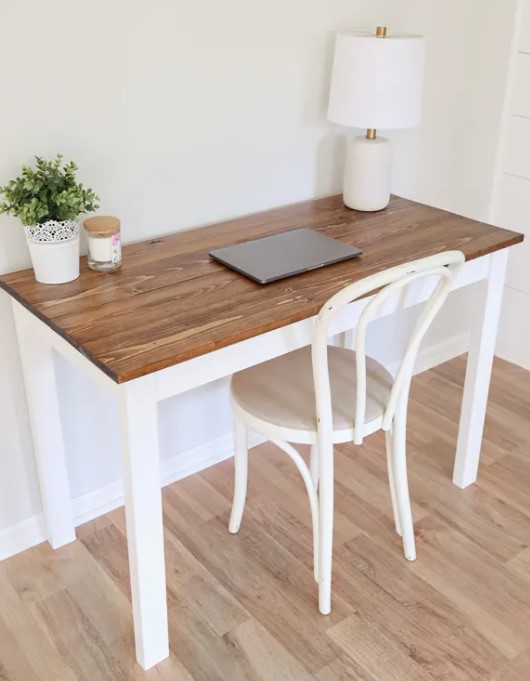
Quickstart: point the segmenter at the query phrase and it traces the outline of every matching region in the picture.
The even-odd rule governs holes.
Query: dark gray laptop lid
[[[302,228],[214,250],[209,253],[212,258],[259,283],[263,284],[321,267],[353,258],[362,254],[361,250],[308,228]]]

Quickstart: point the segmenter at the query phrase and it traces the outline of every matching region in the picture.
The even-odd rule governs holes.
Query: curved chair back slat
[[[362,444],[364,432],[366,403],[366,334],[368,326],[384,302],[396,293],[403,291],[415,281],[429,277],[437,277],[438,281],[427,301],[411,333],[394,381],[383,419],[383,430],[389,430],[399,403],[407,400],[415,359],[421,342],[428,328],[448,296],[453,281],[465,259],[460,251],[448,251],[387,269],[347,286],[329,299],[321,309],[316,321],[312,346],[312,358],[319,436],[331,438],[333,424],[327,350],[330,322],[343,307],[360,298],[373,294],[360,316],[355,333],[356,371],[356,401],[354,439],[355,444]]]

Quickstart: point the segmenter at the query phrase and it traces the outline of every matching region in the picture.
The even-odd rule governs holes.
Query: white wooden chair
[[[245,503],[247,483],[247,431],[251,430],[261,434],[273,442],[293,460],[301,474],[309,497],[313,528],[314,574],[319,586],[319,611],[327,615],[331,609],[331,587],[334,473],[333,444],[353,441],[360,446],[364,437],[380,429],[385,431],[389,485],[396,530],[402,537],[405,558],[414,561],[416,554],[406,468],[406,420],[408,397],[414,362],[422,338],[447,297],[453,280],[464,261],[462,252],[450,251],[414,261],[379,272],[346,287],[331,298],[322,308],[316,320],[312,345],[234,374],[231,384],[231,401],[235,419],[235,490],[229,530],[233,534],[239,531]],[[365,342],[367,326],[383,302],[415,281],[425,277],[437,277],[438,281],[424,307],[412,332],[395,378],[379,363],[365,354]],[[375,291],[360,316],[355,333],[355,351],[327,345],[331,319],[342,307]],[[290,442],[311,445],[310,467],[306,463]]]

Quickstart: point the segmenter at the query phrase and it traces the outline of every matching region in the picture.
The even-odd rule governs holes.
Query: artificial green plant
[[[63,157],[58,153],[54,160],[48,161],[37,155],[35,167],[23,166],[21,174],[0,188],[0,195],[4,195],[4,199],[0,206],[0,212],[15,216],[27,227],[51,220],[61,221],[76,220],[80,213],[89,213],[99,208],[99,198],[93,190],[76,181],[77,165],[73,162],[63,164]]]

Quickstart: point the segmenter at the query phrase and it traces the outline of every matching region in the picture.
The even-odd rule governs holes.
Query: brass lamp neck
[[[387,35],[387,27],[383,26],[378,26],[376,29],[376,38],[385,38]],[[376,129],[367,129],[366,138],[370,140],[375,140],[377,135]]]

